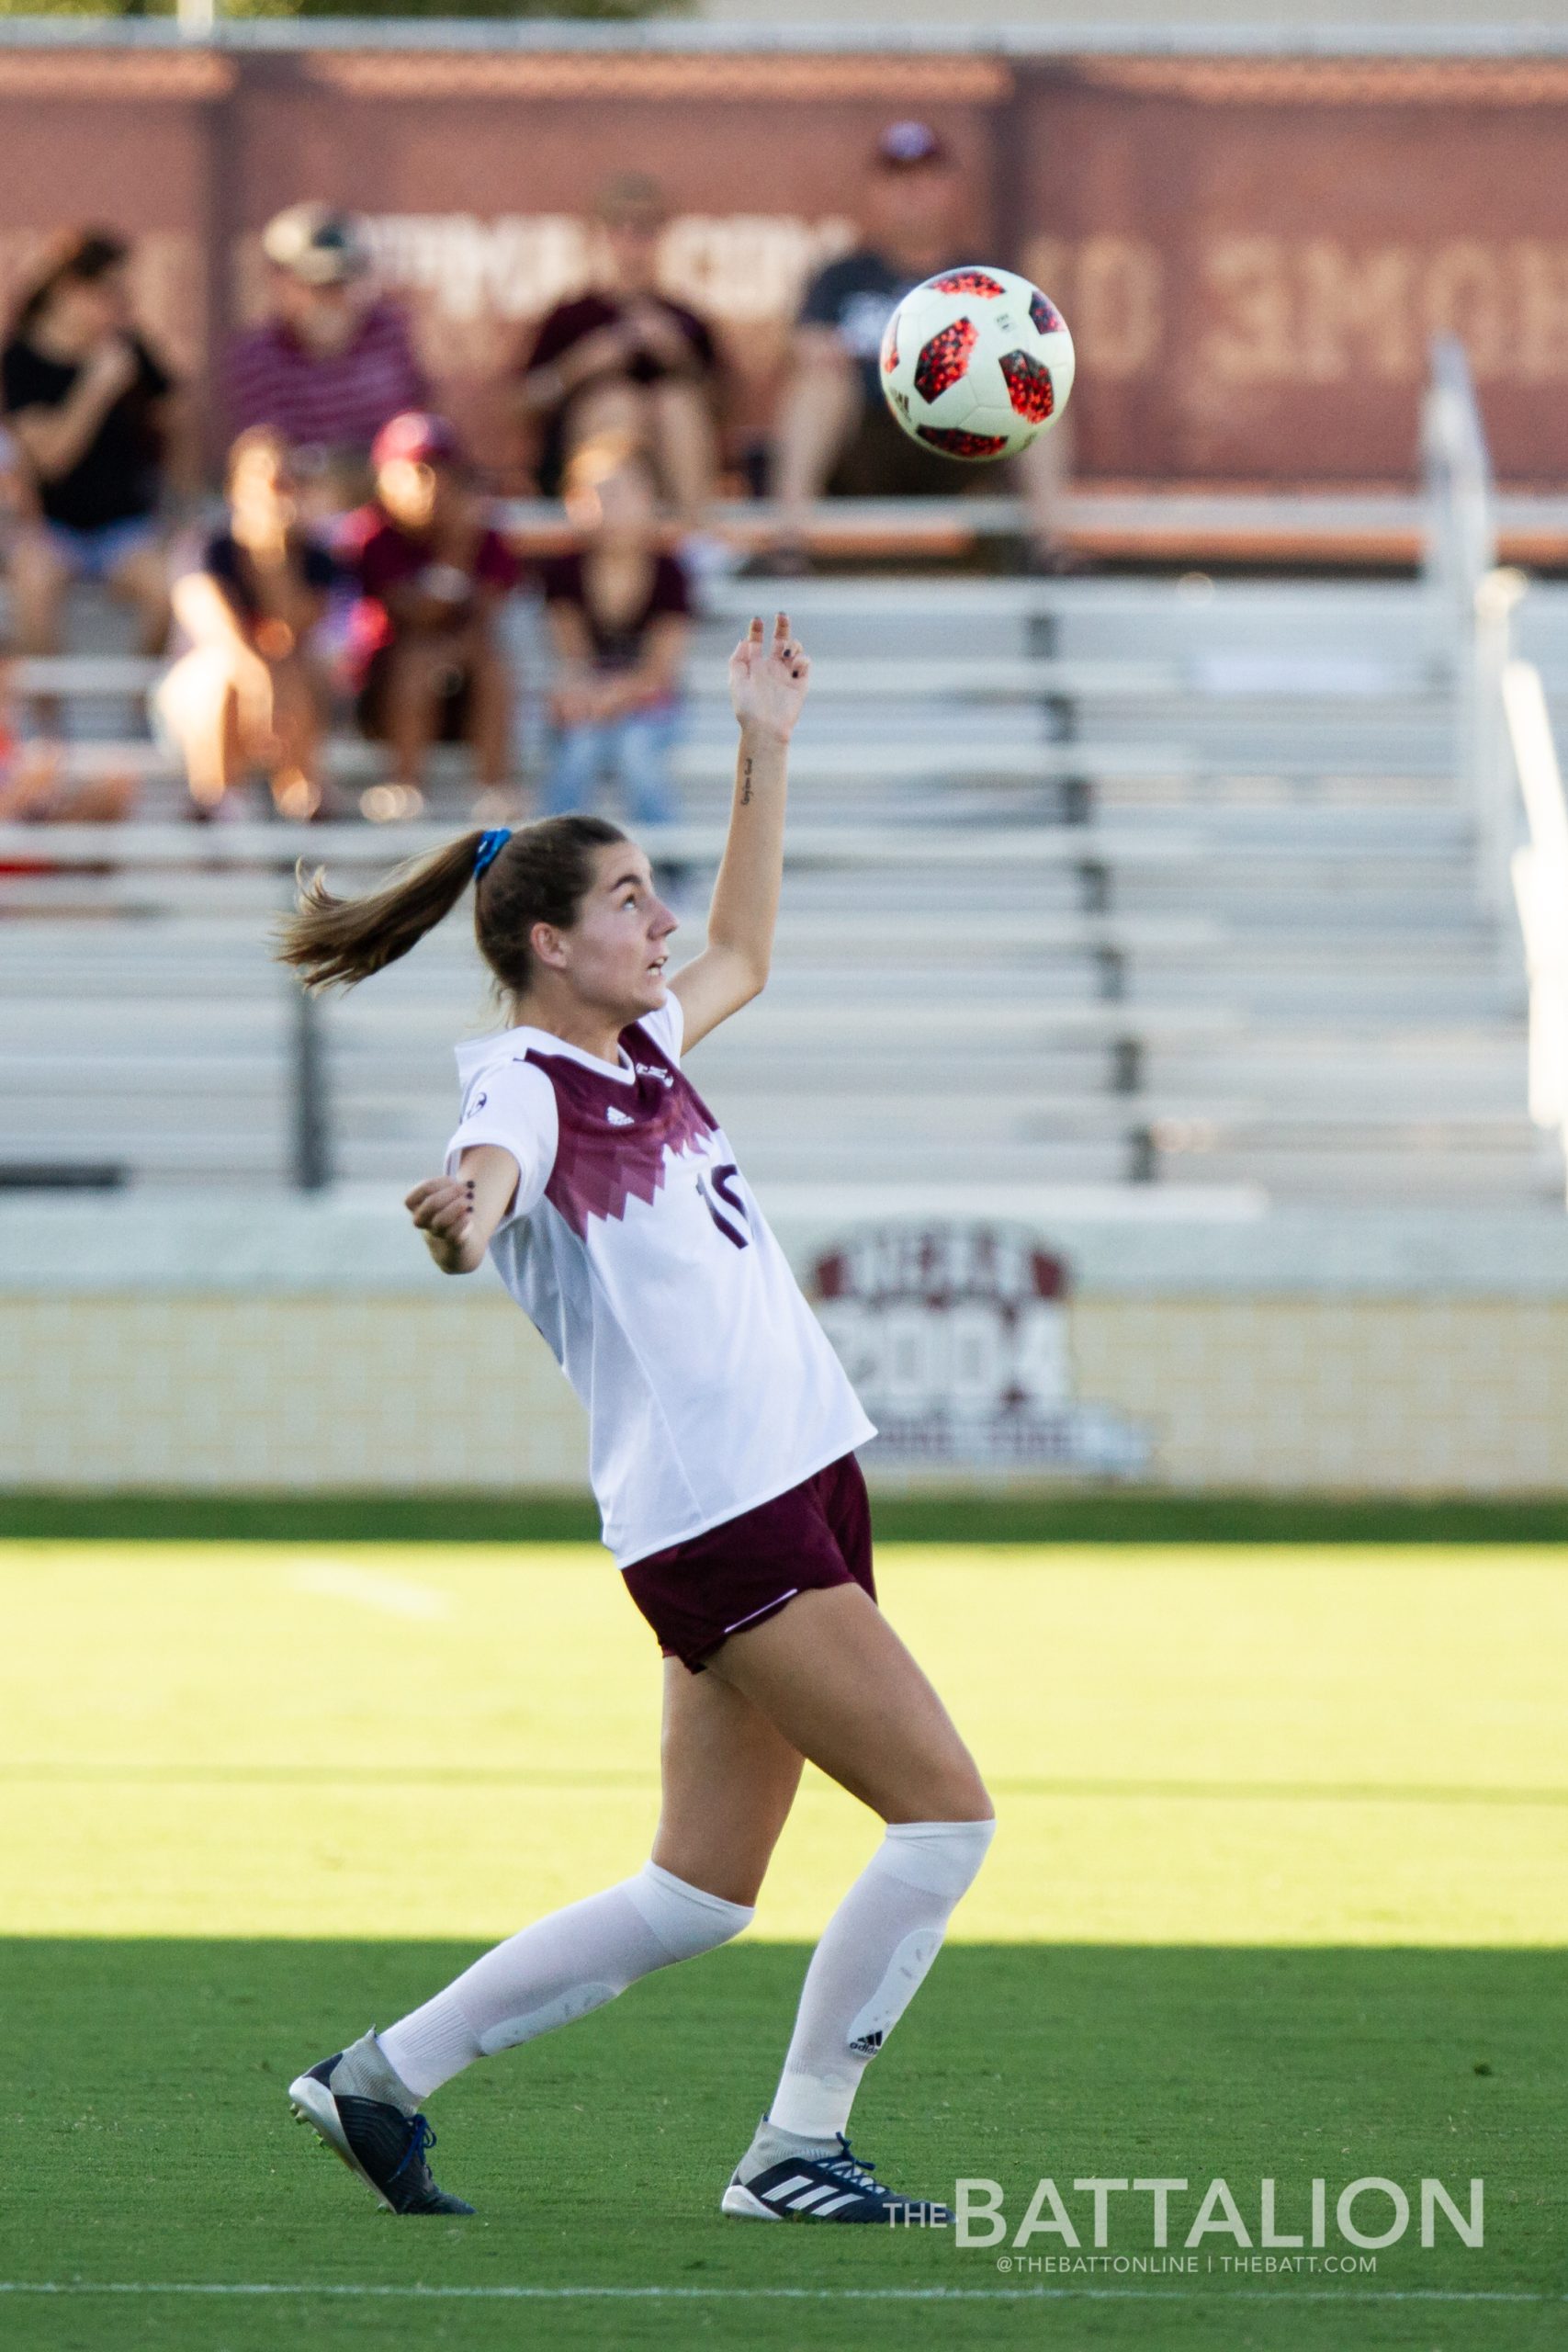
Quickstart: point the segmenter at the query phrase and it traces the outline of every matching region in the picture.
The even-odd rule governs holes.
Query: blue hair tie
[[[512,829],[504,827],[487,830],[482,833],[475,853],[473,866],[473,877],[476,883],[489,868],[512,836]]]

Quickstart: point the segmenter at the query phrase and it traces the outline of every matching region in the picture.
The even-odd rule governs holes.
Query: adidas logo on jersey
[[[625,1127],[635,1125],[634,1118],[615,1106],[612,1105],[606,1108],[606,1118],[608,1123],[615,1125]]]

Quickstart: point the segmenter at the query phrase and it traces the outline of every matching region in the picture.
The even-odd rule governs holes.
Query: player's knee
[[[981,1819],[935,1819],[888,1824],[882,1854],[882,1866],[890,1876],[939,1898],[950,1906],[960,1899],[979,1873],[993,1839],[996,1824],[993,1816]]]
[[[674,1961],[695,1957],[729,1940],[750,1924],[754,1914],[751,1905],[735,1902],[713,1893],[650,1860],[626,1885],[626,1891],[648,1928]]]
[[[909,1777],[900,1790],[897,1806],[885,1812],[887,1822],[984,1823],[995,1820],[995,1807],[980,1774],[968,1756],[931,1759],[926,1769]]]

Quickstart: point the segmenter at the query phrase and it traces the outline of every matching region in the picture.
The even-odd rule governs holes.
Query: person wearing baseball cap
[[[779,406],[772,458],[772,488],[784,511],[782,531],[771,561],[786,571],[806,570],[806,527],[809,506],[828,491],[880,495],[936,494],[952,491],[951,469],[908,442],[886,413],[877,381],[877,356],[886,322],[905,292],[929,276],[963,259],[959,225],[964,190],[949,150],[938,133],[923,121],[906,119],[886,125],[869,155],[862,206],[863,237],[855,247],[819,270],[806,288],[793,339],[791,370]]]
[[[375,290],[370,251],[361,225],[352,215],[320,201],[291,205],[265,225],[260,243],[267,271],[271,316],[233,344],[227,368],[228,404],[234,431],[265,424],[280,432],[294,449],[361,465],[378,429],[399,412],[423,407],[428,390],[400,309]]]
[[[899,300],[926,277],[976,257],[962,248],[966,229],[964,180],[946,141],[930,124],[908,118],[885,126],[867,160],[861,243],[818,272],[807,288],[796,321],[790,373],[780,399],[771,456],[771,484],[782,512],[779,537],[767,560],[771,569],[807,570],[807,534],[810,507],[822,495],[951,496],[966,486],[952,464],[922,449],[898,429],[881,397],[877,362],[883,331]],[[1036,537],[1051,537],[1051,493],[1024,479]]]
[[[288,208],[270,220],[262,233],[262,253],[272,266],[295,282],[319,286],[335,286],[350,283],[367,274],[371,257],[355,220],[350,215],[320,202],[303,202]]]
[[[946,164],[950,159],[944,143],[931,128],[919,120],[903,119],[890,125],[880,134],[874,148],[874,164],[886,170],[897,171],[935,164]]]
[[[465,452],[448,420],[417,409],[393,416],[377,432],[371,451],[375,497],[344,526],[339,554],[356,577],[359,593],[351,621],[350,648],[361,731],[391,748],[394,777],[365,797],[367,813],[412,814],[421,806],[427,752],[433,741],[466,741],[472,749],[478,784],[493,792],[505,786],[511,762],[511,684],[497,626],[501,605],[519,582],[519,565],[474,489]]]

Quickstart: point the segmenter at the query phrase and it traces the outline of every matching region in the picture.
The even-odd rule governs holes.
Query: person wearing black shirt
[[[216,816],[231,786],[252,770],[266,774],[280,815],[305,820],[323,813],[317,763],[329,704],[325,678],[311,645],[337,572],[332,558],[299,526],[299,492],[286,439],[274,428],[262,426],[242,433],[230,453],[227,470],[228,520],[206,545],[199,567],[175,582],[174,612],[191,646],[157,690],[158,713],[183,752],[195,815]]]
[[[679,816],[669,763],[679,724],[682,673],[689,641],[691,604],[685,574],[677,560],[660,546],[655,490],[645,458],[622,443],[607,440],[586,445],[570,462],[566,483],[567,511],[581,537],[578,548],[542,566],[547,616],[558,664],[550,707],[555,729],[554,753],[544,796],[544,814],[559,815],[588,808],[602,775],[615,773],[631,820],[643,827],[668,823]]]
[[[17,537],[10,566],[20,650],[41,654],[58,650],[64,592],[73,578],[99,579],[138,613],[143,650],[158,652],[167,634],[169,605],[159,510],[171,455],[185,456],[171,378],[131,321],[126,277],[128,247],[108,232],[73,232],[52,249],[15,312],[0,360],[0,389],[8,426],[23,455],[36,502],[36,518]]]
[[[688,529],[698,527],[717,474],[716,419],[721,358],[705,321],[657,289],[658,251],[665,216],[659,187],[640,175],[626,174],[610,183],[599,205],[611,261],[611,283],[557,306],[540,323],[522,368],[517,394],[519,412],[535,443],[534,471],[543,494],[555,496],[573,451],[609,434],[634,442],[649,454],[672,506]]]
[[[902,432],[886,409],[879,384],[878,354],[886,322],[904,295],[931,275],[977,257],[961,250],[957,236],[963,185],[947,147],[926,124],[905,120],[885,130],[871,158],[862,244],[823,267],[807,286],[795,325],[792,371],[781,399],[773,448],[772,486],[782,511],[779,536],[770,561],[784,571],[804,570],[809,508],[824,494],[887,496],[953,495],[976,486],[974,473],[923,449]],[[1055,547],[1062,450],[1061,427],[1035,441],[1019,462],[1036,550],[1049,560]]]

